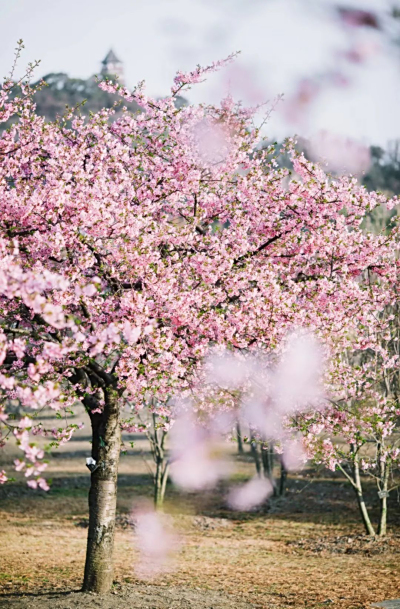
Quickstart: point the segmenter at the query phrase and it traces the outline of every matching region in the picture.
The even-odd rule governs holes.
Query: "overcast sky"
[[[20,67],[34,59],[42,59],[37,72],[38,77],[51,72],[66,72],[72,76],[86,78],[100,70],[100,63],[111,46],[124,64],[127,83],[131,86],[145,78],[150,94],[166,95],[177,69],[187,70],[223,57],[239,49],[241,54],[234,69],[226,70],[190,92],[190,101],[216,101],[229,90],[234,96],[248,103],[270,99],[282,92],[289,101],[300,79],[309,76],[314,78],[342,68],[351,79],[351,85],[344,88],[327,87],[306,122],[300,125],[291,125],[284,120],[283,101],[270,120],[268,129],[273,137],[296,132],[302,135],[310,135],[321,128],[369,142],[384,144],[390,139],[400,136],[400,57],[396,48],[388,44],[388,37],[373,31],[347,30],[339,26],[337,15],[332,8],[333,0],[67,0],[0,0],[0,66],[2,75],[8,74],[13,58],[13,50],[19,37],[26,44]],[[363,65],[343,65],[340,53],[346,52],[355,42],[355,36],[360,45],[368,45],[375,50]],[[364,7],[379,10],[386,28],[392,26],[383,16],[390,0],[342,0],[341,5]]]

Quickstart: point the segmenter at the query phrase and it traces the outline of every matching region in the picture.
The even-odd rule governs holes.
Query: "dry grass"
[[[337,476],[310,471],[289,479],[286,498],[273,500],[264,510],[247,515],[229,512],[223,503],[224,489],[199,495],[182,496],[169,487],[166,510],[172,514],[184,540],[183,548],[176,562],[176,569],[154,582],[159,586],[179,586],[222,591],[242,598],[260,607],[314,607],[333,606],[345,609],[369,607],[372,602],[400,596],[399,552],[400,544],[397,538],[385,546],[381,554],[371,553],[367,541],[357,538],[357,549],[352,550],[353,537],[363,533],[351,489]],[[88,439],[82,434],[74,443],[69,445],[51,463],[48,474],[53,477],[52,490],[47,494],[28,491],[21,479],[1,489],[0,564],[0,590],[3,595],[37,591],[78,589],[81,582],[86,543],[87,493],[89,477],[84,465],[84,457],[89,451]],[[152,495],[148,471],[143,459],[148,454],[144,439],[137,439],[134,450],[122,458],[118,508],[120,515],[116,539],[116,581],[122,584],[136,582],[134,567],[137,557],[132,538],[132,533],[125,520],[137,498]],[[399,509],[396,498],[392,498],[390,529],[392,534],[400,534]],[[238,461],[237,479],[252,475],[253,467],[247,454]],[[372,487],[367,498],[372,506],[377,496]],[[350,536],[345,545],[337,537]],[[7,461],[14,456],[9,452]]]

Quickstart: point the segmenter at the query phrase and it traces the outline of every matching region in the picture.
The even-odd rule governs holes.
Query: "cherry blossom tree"
[[[369,319],[363,319],[357,330],[357,338],[349,343],[338,356],[335,368],[331,370],[331,403],[325,411],[309,413],[297,418],[296,422],[304,434],[309,453],[317,462],[324,463],[331,471],[339,470],[354,488],[366,534],[374,536],[376,531],[364,498],[363,480],[369,479],[375,483],[380,503],[380,513],[377,534],[384,537],[387,533],[387,501],[390,491],[394,491],[400,484],[398,472],[400,462],[399,423],[400,408],[399,399],[399,322],[398,281],[393,281],[392,286],[387,286],[385,299],[389,302],[384,309],[379,308]],[[392,249],[399,251],[398,227],[390,237]],[[365,278],[366,288],[370,282],[379,283],[379,278],[370,276]]]
[[[365,214],[386,199],[359,186],[353,177],[330,179],[318,166],[297,155],[289,142],[295,176],[278,167],[271,149],[257,148],[260,136],[252,118],[257,109],[244,109],[228,97],[218,106],[175,107],[175,96],[227,62],[219,62],[176,77],[170,96],[159,101],[146,97],[142,83],[132,92],[107,80],[99,86],[141,106],[141,111],[133,115],[126,110],[112,123],[114,108],[84,117],[75,109],[50,124],[36,115],[31,86],[6,79],[0,94],[0,121],[14,120],[0,140],[0,235],[5,253],[12,252],[22,276],[42,278],[29,285],[29,292],[2,290],[0,296],[3,358],[0,365],[2,410],[1,425],[8,435],[7,410],[14,399],[23,407],[11,435],[19,442],[33,468],[31,480],[47,489],[38,464],[42,453],[29,442],[28,434],[54,434],[59,442],[68,440],[74,432],[68,416],[77,404],[83,404],[92,427],[92,444],[88,544],[83,589],[103,593],[111,587],[118,468],[122,430],[138,429],[137,415],[145,409],[166,431],[173,422],[172,396],[189,397],[201,380],[204,357],[212,346],[219,345],[235,353],[275,352],[291,329],[304,326],[324,336],[335,353],[343,351],[343,341],[356,340],[359,325],[389,304],[385,287],[394,281],[393,252],[384,236],[363,234],[359,226]],[[40,416],[46,405],[62,411],[66,427],[57,431],[47,430]],[[359,278],[365,273],[379,273],[380,281],[366,285]],[[32,467],[18,461],[16,468]]]
[[[392,278],[389,282],[383,281],[381,275],[382,268],[368,269],[358,279],[364,290],[381,291],[376,306],[359,318],[350,335],[343,334],[336,338],[336,353],[326,380],[329,391],[329,405],[324,411],[304,413],[294,420],[294,425],[303,432],[309,455],[316,461],[324,464],[333,471],[340,471],[354,489],[366,533],[372,535],[386,536],[387,532],[387,501],[390,492],[398,488],[400,456],[399,435],[399,338],[399,226],[398,217],[394,215],[393,222],[381,228],[381,236],[386,235],[387,246],[394,254],[392,261],[387,268]],[[364,496],[365,479],[375,483],[380,505],[380,514],[377,530],[372,522]],[[387,201],[386,209],[390,213],[398,200]]]
[[[24,454],[24,460],[17,459],[14,463],[17,471],[25,471],[28,487],[49,490],[47,482],[41,475],[48,465],[42,461],[45,452],[30,441],[30,434],[46,433],[42,427],[34,427],[31,417],[23,416],[14,424],[15,417],[10,417],[8,411],[13,402],[20,402],[25,409],[37,411],[49,407],[56,411],[66,407],[59,384],[53,380],[46,379],[46,373],[51,367],[50,362],[58,361],[61,357],[74,352],[78,330],[74,320],[65,316],[60,305],[44,295],[57,291],[57,300],[66,289],[68,284],[63,277],[45,270],[41,272],[23,269],[16,261],[18,250],[15,242],[10,252],[6,241],[0,240],[0,293],[1,297],[0,358],[0,366],[6,373],[0,372],[1,399],[0,404],[0,418],[2,425],[0,444],[3,448],[9,436],[13,437]],[[52,430],[51,435],[59,441],[69,439],[76,425],[70,425],[64,430]],[[34,329],[30,321],[34,318],[39,319],[40,328]],[[1,473],[2,484],[8,480],[4,469]],[[60,330],[67,330],[68,336],[60,337]],[[21,365],[24,360],[27,366]]]

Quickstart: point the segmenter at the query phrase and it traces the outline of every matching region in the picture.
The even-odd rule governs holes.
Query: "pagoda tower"
[[[118,77],[118,81],[120,84],[124,84],[124,74],[123,63],[117,57],[111,48],[102,62],[101,75],[109,77],[109,78]]]

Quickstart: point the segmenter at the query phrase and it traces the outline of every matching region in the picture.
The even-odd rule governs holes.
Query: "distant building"
[[[119,83],[124,84],[124,73],[123,64],[117,57],[112,49],[108,53],[105,58],[102,62],[101,74],[108,77],[112,78],[117,76]]]

